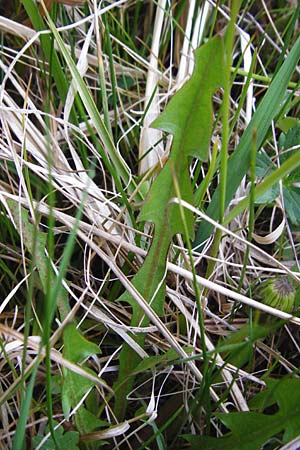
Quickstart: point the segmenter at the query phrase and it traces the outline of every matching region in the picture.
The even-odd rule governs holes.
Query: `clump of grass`
[[[17,15],[9,8],[0,11],[9,17],[0,17],[1,43],[0,73],[1,165],[0,179],[1,279],[1,435],[4,448],[162,448],[260,448],[268,441],[285,444],[299,436],[298,386],[297,354],[299,269],[298,257],[299,209],[299,139],[297,78],[300,53],[297,38],[299,8],[279,2],[263,2],[258,10],[255,2],[227,2],[216,5],[211,2],[145,2],[121,0],[114,2],[41,2],[39,9],[32,0],[23,1],[23,6],[16,1]],[[287,309],[256,295],[257,285],[267,286],[267,280],[286,279],[294,292]]]

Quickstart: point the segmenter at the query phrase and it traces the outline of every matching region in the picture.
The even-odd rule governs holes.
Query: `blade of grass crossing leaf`
[[[209,387],[210,389],[209,374],[209,359],[207,353],[206,343],[205,328],[202,304],[201,303],[201,295],[199,286],[197,282],[197,276],[193,258],[191,242],[190,243],[188,227],[185,215],[185,211],[180,202],[179,203],[179,210],[183,226],[185,241],[188,249],[189,259],[193,276],[193,283],[198,313],[198,320],[200,332],[201,348],[202,348],[203,366],[202,370],[203,376],[203,380],[202,384],[204,403],[203,401],[203,406],[206,412],[206,426],[209,427],[211,406],[210,403],[210,394]],[[173,169],[173,179],[176,196],[181,200],[181,195],[176,173]]]
[[[43,334],[42,338],[44,342],[45,346],[46,388],[46,398],[49,427],[52,439],[54,440],[56,447],[60,448],[59,444],[56,439],[55,427],[53,415],[52,388],[51,363],[50,352],[51,354],[51,346],[50,342],[52,318],[52,308],[56,311],[57,305],[56,297],[53,306],[51,295],[51,290],[54,280],[53,270],[51,265],[54,255],[54,250],[55,246],[54,239],[54,233],[55,221],[53,211],[55,204],[55,190],[53,185],[52,170],[53,164],[52,157],[52,153],[49,145],[47,145],[47,154],[48,176],[47,185],[48,183],[48,200],[50,209],[50,213],[48,219],[48,257],[46,261],[47,267],[47,281],[45,300],[45,311],[43,323]],[[49,113],[50,92],[48,95],[48,103],[47,108]],[[49,122],[47,119],[47,130],[50,130]],[[47,138],[47,143],[52,142]],[[52,67],[50,63],[50,74]]]
[[[25,369],[26,365],[27,351],[27,340],[29,335],[31,318],[32,306],[32,302],[34,291],[34,281],[36,274],[34,269],[36,264],[36,257],[39,251],[38,247],[40,238],[39,233],[36,226],[34,226],[28,223],[30,230],[28,237],[28,227],[25,231],[23,235],[23,242],[27,251],[32,255],[30,266],[29,270],[31,274],[28,285],[28,289],[26,299],[25,312],[24,337],[24,342],[22,360],[22,376],[24,376]],[[18,228],[23,230],[25,212],[21,208],[20,212],[17,206],[12,213],[16,224]],[[11,206],[16,206],[16,204],[8,200],[8,204]]]
[[[258,81],[267,85],[268,87],[272,82],[272,77],[264,76],[259,74],[253,73],[252,72],[251,77],[252,79]],[[248,77],[249,73],[249,72],[243,69],[234,67],[231,67],[231,73],[236,74],[244,77]],[[294,82],[290,81],[289,80],[287,87],[293,89],[295,89],[298,85],[299,84]]]
[[[233,1],[231,9],[231,17],[225,36],[225,46],[224,50],[225,56],[224,79],[224,91],[222,109],[222,138],[221,153],[220,176],[220,182],[219,211],[218,215],[220,224],[224,223],[223,222],[226,203],[226,190],[228,166],[228,154],[229,130],[230,92],[232,83],[230,70],[232,62],[232,53],[234,40],[235,24],[236,18],[239,10],[240,2],[238,1]],[[211,255],[213,258],[217,256],[222,235],[222,230],[217,229],[212,246]],[[208,279],[213,271],[215,264],[215,260],[209,260],[206,275]]]
[[[234,40],[235,22],[239,8],[239,1],[233,0],[231,8],[231,17],[225,36],[225,43],[224,48],[225,56],[224,79],[224,91],[222,109],[222,138],[221,155],[220,178],[220,191],[219,214],[219,220],[222,225],[224,216],[226,197],[227,169],[228,152],[229,132],[229,120],[230,98],[231,84],[232,84],[230,71],[232,59],[232,52]]]
[[[258,151],[263,143],[272,121],[284,97],[290,79],[295,69],[297,63],[300,57],[300,37],[299,37],[290,52],[274,79],[260,104],[259,105],[249,125],[243,134],[237,147],[229,159],[228,164],[228,170],[231,176],[226,185],[226,196],[225,205],[227,206],[230,201],[233,197],[241,181],[248,169],[250,162],[250,156],[252,143],[253,129],[257,128],[257,149]],[[194,245],[200,245],[210,236],[213,227],[207,223],[202,223],[198,228]],[[211,218],[216,219],[218,215],[218,208],[220,193],[220,189],[218,186],[207,209],[207,213]]]
[[[230,136],[236,124],[239,117],[240,117],[240,113],[247,95],[248,90],[250,83],[253,78],[253,72],[257,57],[257,52],[255,51],[253,56],[251,62],[250,68],[246,78],[246,81],[241,94],[241,99],[240,97],[238,107],[235,113],[232,121],[229,134]]]
[[[248,232],[247,237],[247,242],[251,242],[252,238],[252,234],[254,229],[254,212],[255,190],[255,181],[256,159],[256,128],[253,131],[253,144],[251,154],[250,180],[249,208]],[[243,265],[239,282],[238,288],[238,292],[240,292],[242,288],[244,279],[246,272],[246,268],[249,256],[250,250],[249,244],[247,245],[244,257]]]
[[[106,43],[108,52],[109,62],[110,77],[111,85],[111,92],[113,101],[114,115],[114,122],[115,136],[117,136],[117,125],[118,121],[117,104],[117,88],[116,77],[114,67],[113,53],[110,34],[110,29],[106,14],[105,13],[102,17],[106,39]]]
[[[83,212],[85,200],[85,195],[83,195],[82,201],[76,215],[76,220],[67,241],[54,285],[49,294],[48,300],[50,305],[47,329],[47,336],[45,334],[47,378],[47,394],[48,404],[52,403],[51,384],[50,336],[51,324],[55,312],[56,304],[56,299],[64,289],[62,282],[68,268],[73,251],[77,234],[78,225]],[[64,333],[64,339],[65,347],[69,348],[67,340],[72,339],[76,344],[71,351],[67,352],[68,358],[72,360],[72,357],[76,351],[76,355],[87,352],[87,355],[100,352],[96,344],[91,343],[84,338],[76,328],[74,324],[69,324]],[[76,413],[75,420],[78,430],[81,434],[89,433],[100,425],[98,419],[82,406]],[[72,404],[73,408],[82,399],[78,397],[79,386],[83,387],[87,391],[92,387],[93,383],[81,377],[66,369],[69,384],[68,389],[72,399],[78,399]],[[55,433],[51,419],[49,422],[52,438],[54,438]],[[86,444],[86,449],[95,449],[94,444]],[[78,386],[78,377],[80,380]]]
[[[97,16],[95,29],[96,35],[97,47],[98,69],[100,85],[102,99],[102,103],[104,115],[104,122],[105,126],[108,132],[112,137],[112,133],[111,126],[109,117],[108,100],[106,86],[104,67],[103,59],[102,54],[102,45],[99,30],[98,16]]]
[[[198,207],[201,207],[203,201],[207,190],[211,181],[215,171],[218,152],[218,148],[219,142],[218,138],[217,138],[213,146],[211,160],[209,164],[208,170],[206,175],[204,179],[201,183],[194,196],[195,205]]]
[[[51,290],[51,284],[53,279],[52,267],[49,268],[48,261],[44,254],[44,250],[46,245],[46,235],[38,231],[37,227],[28,222],[28,214],[24,208],[21,208],[22,231],[24,238],[24,242],[27,249],[32,256],[31,267],[37,265],[41,282],[44,288],[45,294]],[[52,400],[47,393],[51,392],[51,376],[50,371],[51,367],[50,360],[50,349],[46,347],[46,374],[47,396],[48,398],[47,403],[49,415],[49,424],[52,436],[55,442],[55,434],[52,419]],[[26,305],[26,318],[24,334],[24,346],[22,372],[22,378],[24,378],[25,372],[25,360],[27,347],[26,342],[29,332],[29,324],[33,283],[33,279],[29,283],[28,299]],[[13,200],[6,200],[17,225],[19,222],[19,207]],[[50,325],[44,322],[44,331],[46,331]],[[28,410],[29,406],[26,406],[23,411],[24,415]],[[22,416],[20,428],[25,418]],[[46,309],[47,307],[47,297],[46,299]],[[34,372],[31,377],[35,377]],[[25,405],[27,401],[25,396]],[[60,302],[60,298],[58,298],[58,302]],[[46,315],[46,321],[47,323],[47,313]]]
[[[54,280],[54,275],[53,270],[50,264],[50,259],[45,256],[44,251],[46,244],[46,235],[38,231],[28,220],[28,214],[24,208],[21,208],[21,214],[23,226],[24,241],[29,252],[33,251],[32,245],[35,241],[37,267],[38,267],[40,278],[46,294],[45,305],[45,312],[43,326],[43,341],[45,345],[46,355],[45,364],[46,362],[46,386],[47,404],[49,412],[49,426],[52,438],[55,442],[55,432],[53,424],[51,378],[51,367],[50,350],[51,352],[50,337],[51,325],[57,304],[63,298],[62,305],[60,303],[61,320],[65,318],[70,309],[66,297],[62,283],[64,277],[71,257],[75,241],[78,224],[83,211],[84,199],[77,213],[75,225],[72,229],[67,242],[57,276]],[[7,200],[15,220],[18,224],[18,206],[14,201]],[[52,220],[50,215],[50,225]],[[56,447],[59,448],[59,443]]]

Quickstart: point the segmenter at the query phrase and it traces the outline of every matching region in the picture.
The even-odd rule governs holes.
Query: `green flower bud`
[[[292,284],[286,276],[276,277],[270,278],[262,282],[257,288],[257,295],[259,300],[263,303],[267,305],[285,312],[290,313],[294,309],[295,297],[295,290]]]

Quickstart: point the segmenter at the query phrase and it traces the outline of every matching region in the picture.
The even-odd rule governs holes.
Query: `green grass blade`
[[[53,48],[50,35],[44,34],[40,36],[40,40],[43,51],[47,60],[52,66],[52,72],[59,95],[62,102],[65,100],[68,88],[67,80],[63,71],[56,52]],[[37,5],[31,0],[22,0],[27,13],[36,31],[40,31],[46,29],[45,24],[39,12]]]
[[[39,359],[37,362],[32,373],[29,383],[26,390],[26,394],[22,404],[20,415],[16,429],[14,435],[12,450],[23,450],[24,441],[25,435],[25,430],[28,416],[32,398],[34,386],[35,386],[35,380],[39,364]]]
[[[219,187],[220,191],[219,200],[219,224],[223,223],[226,206],[226,194],[228,179],[228,146],[230,134],[230,95],[232,84],[230,69],[232,61],[232,53],[234,41],[235,27],[235,21],[240,6],[238,1],[233,1],[231,7],[231,18],[225,35],[224,44],[224,90],[222,104],[222,142],[220,154],[220,178]],[[222,231],[217,229],[214,237],[214,241],[211,250],[211,256],[216,257],[219,251],[219,247],[222,236]],[[211,260],[208,265],[206,275],[209,278],[213,270],[215,263]]]

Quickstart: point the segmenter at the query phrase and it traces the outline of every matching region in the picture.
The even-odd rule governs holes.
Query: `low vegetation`
[[[299,308],[300,157],[299,88],[299,4],[293,1],[142,1],[10,0],[0,7],[1,52],[0,65],[0,227],[1,303],[0,307],[1,417],[1,448],[24,449],[210,449],[247,450],[296,449],[300,447]]]

